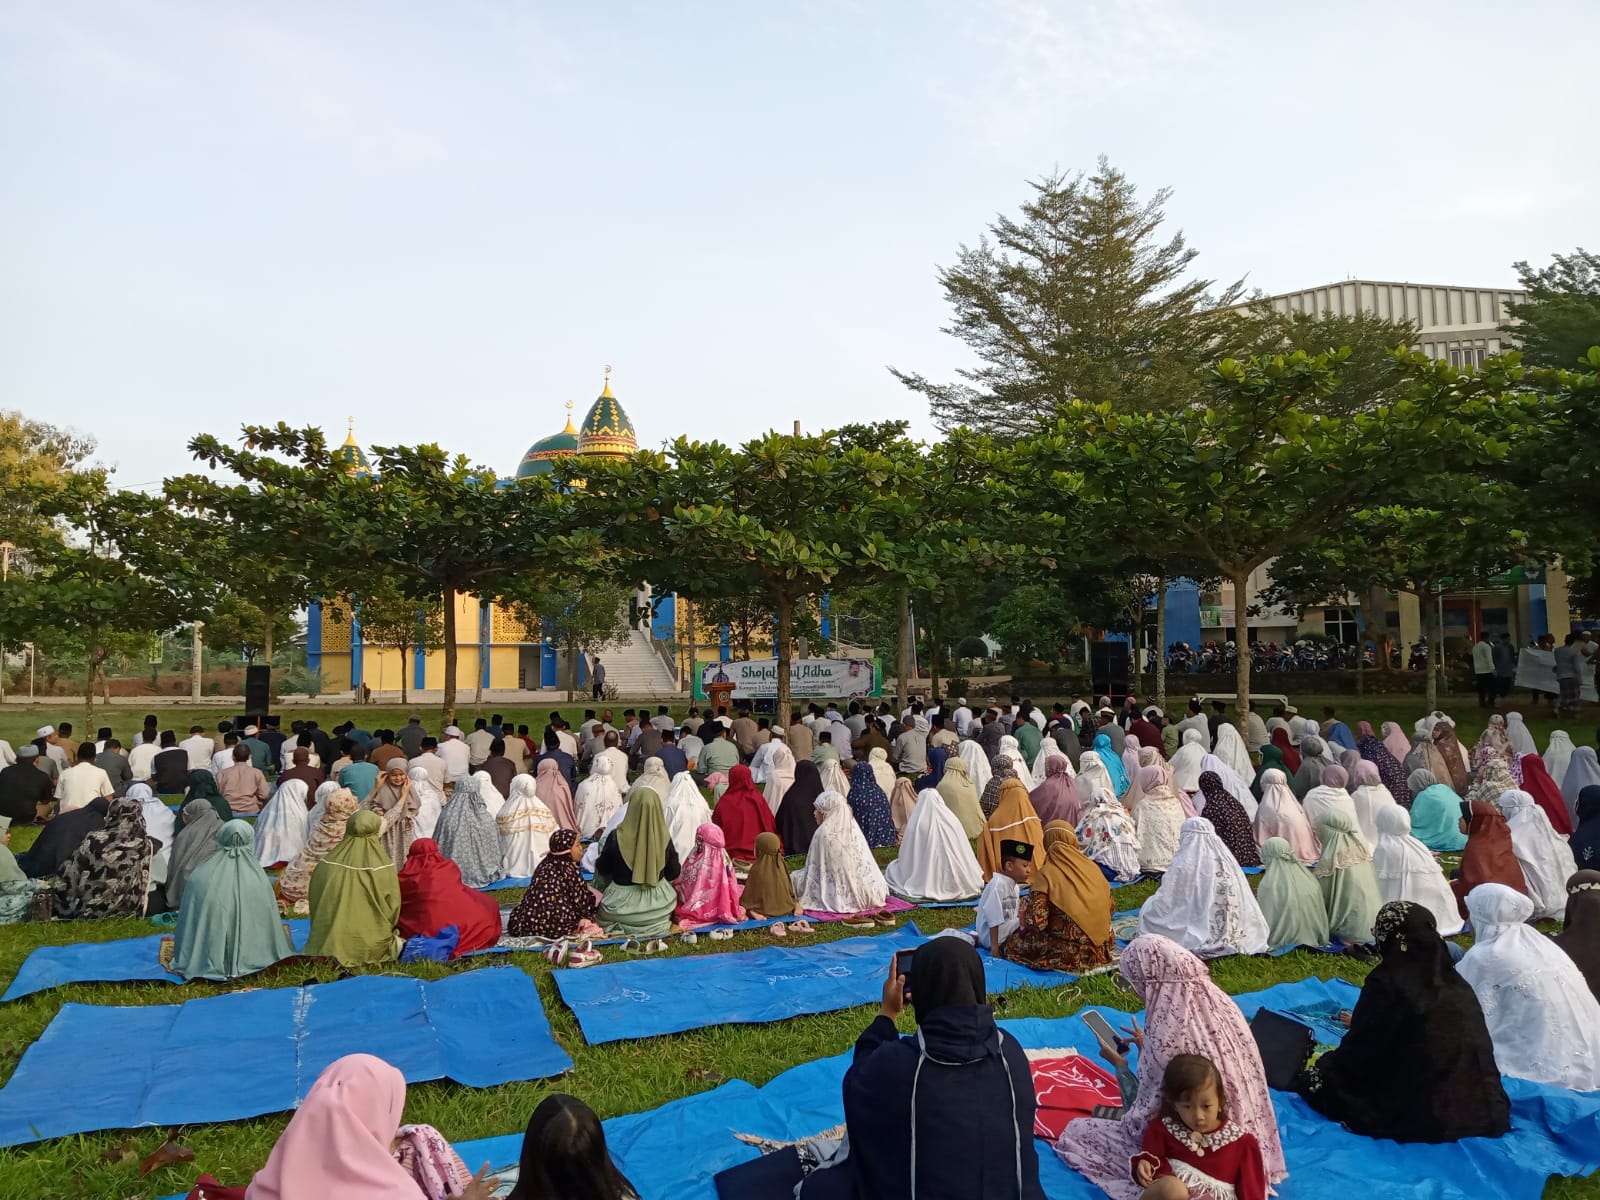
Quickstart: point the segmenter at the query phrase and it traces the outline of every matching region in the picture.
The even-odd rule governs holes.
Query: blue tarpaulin
[[[434,982],[398,976],[362,976],[327,984],[240,992],[173,1005],[116,1008],[67,1003],[24,1055],[0,1095],[0,1146],[102,1129],[226,1121],[294,1108],[326,1064],[346,1054],[369,1051],[395,1064],[410,1082],[448,1078],[474,1088],[548,1077],[568,1071],[573,1063],[553,1038],[533,980],[518,968],[472,970]]]
[[[719,1024],[772,1022],[796,1016],[834,1011],[879,999],[893,951],[919,946],[926,939],[913,923],[890,932],[809,946],[773,946],[732,954],[632,961],[552,973],[563,999],[572,1009],[589,1044],[657,1036]],[[994,993],[1018,987],[1058,986],[1077,978],[1067,973],[1039,971],[985,956],[986,985]]]

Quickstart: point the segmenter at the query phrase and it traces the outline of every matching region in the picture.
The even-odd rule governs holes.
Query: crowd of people
[[[173,926],[167,968],[184,978],[237,979],[294,955],[283,915],[311,916],[303,951],[358,968],[398,960],[447,959],[498,945],[541,948],[553,963],[584,967],[601,960],[594,941],[621,936],[631,952],[660,951],[668,937],[761,918],[777,937],[810,930],[805,913],[890,925],[889,899],[975,905],[974,929],[919,949],[911,993],[920,1039],[898,1039],[893,986],[846,1079],[847,1139],[818,1149],[803,1195],[907,1195],[906,1178],[981,1169],[974,1157],[901,1144],[904,1129],[940,1130],[957,1095],[993,1090],[993,1154],[1015,1168],[1017,1194],[1038,1195],[1026,1058],[997,1031],[982,991],[982,955],[1073,973],[1119,968],[1148,1006],[1136,1075],[1115,1046],[1101,1051],[1120,1071],[1122,1113],[1069,1123],[1057,1151],[1113,1195],[1165,1197],[1221,1170],[1238,1195],[1261,1195],[1285,1170],[1254,1046],[1235,1008],[1208,982],[1204,959],[1300,946],[1339,950],[1376,963],[1341,1044],[1296,1084],[1316,1110],[1372,1136],[1431,1141],[1504,1133],[1508,1119],[1501,1073],[1579,1089],[1600,1088],[1600,759],[1558,731],[1541,755],[1519,714],[1495,715],[1469,751],[1446,713],[1429,713],[1411,729],[1303,717],[1289,705],[1233,723],[1220,702],[1169,716],[1153,704],[1071,701],[1043,711],[1021,697],[1004,704],[812,705],[782,725],[748,711],[589,711],[575,728],[555,712],[537,736],[496,716],[430,735],[417,717],[397,731],[255,717],[178,737],[149,717],[125,753],[110,728],[75,746],[65,722],[15,751],[0,742],[0,821],[44,824],[25,854],[0,848],[0,921],[162,915]],[[397,1169],[435,1196],[489,1195],[428,1127],[398,1126],[404,1085],[357,1055],[328,1068],[326,1103],[356,1105],[362,1137],[396,1127],[381,1157],[351,1140],[343,1160],[377,1187]],[[297,1130],[304,1107],[247,1194],[272,1196],[319,1153]],[[1142,877],[1160,880],[1119,955],[1111,885]],[[631,1195],[627,1184],[586,1132],[584,1153],[612,1196]],[[1396,1071],[1436,1096],[1433,1104],[1394,1103]],[[527,888],[508,914],[483,889],[508,877]],[[894,1109],[894,1084],[919,1074],[923,1091],[908,1111]],[[572,1130],[594,1120],[574,1100],[557,1115]],[[1466,953],[1446,939],[1470,926],[1476,941]],[[1529,922],[1564,918],[1555,940]],[[1200,1163],[1195,1146],[1232,1148]]]

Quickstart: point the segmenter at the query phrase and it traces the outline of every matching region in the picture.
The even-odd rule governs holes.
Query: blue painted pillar
[[[323,611],[319,600],[315,600],[308,606],[307,623],[307,667],[313,672],[320,671],[322,646],[322,631]]]
[[[413,688],[420,690],[426,689],[426,650],[421,646],[414,648],[413,667]]]
[[[831,617],[830,595],[824,592],[819,601],[820,632],[823,639],[831,639],[832,635],[831,630],[832,626]]]
[[[490,668],[489,643],[491,623],[490,604],[480,601],[478,640],[482,686],[486,691],[490,686]]]
[[[730,627],[724,625],[719,628],[719,661],[725,662],[730,660]]]
[[[547,637],[541,637],[539,644],[540,652],[540,687],[545,688],[554,688],[559,686],[557,652],[555,648]]]
[[[353,690],[359,690],[363,681],[364,661],[362,635],[358,612],[353,610],[351,617],[351,643],[350,666],[351,677],[350,686]]]

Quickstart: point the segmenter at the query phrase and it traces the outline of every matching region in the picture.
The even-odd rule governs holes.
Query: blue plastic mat
[[[772,1022],[796,1016],[834,1011],[879,999],[892,952],[912,948],[926,940],[914,923],[889,932],[808,946],[772,946],[731,954],[624,962],[552,973],[564,1001],[571,1007],[589,1044],[597,1044],[629,1038],[646,1038],[719,1024]],[[1077,978],[1067,973],[1039,971],[985,956],[986,983],[994,993],[1012,988],[1058,986]]]
[[[366,976],[306,987],[247,991],[164,1006],[110,1007],[66,1004],[23,1057],[0,1095],[0,1145],[15,1145],[52,1137],[104,1129],[226,1121],[294,1108],[327,1063],[349,1053],[371,1052],[396,1065],[410,1082],[447,1078],[479,1088],[558,1075],[572,1068],[572,1061],[553,1038],[532,978],[514,967],[470,971],[433,982],[397,976]]]

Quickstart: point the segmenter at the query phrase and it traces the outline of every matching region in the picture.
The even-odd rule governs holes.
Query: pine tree
[[[982,364],[959,372],[960,382],[942,384],[890,367],[898,379],[929,399],[935,421],[943,430],[964,426],[1009,439],[1047,428],[1068,402],[1108,403],[1118,411],[1145,411],[1181,402],[1201,392],[1195,369],[1209,362],[1233,335],[1239,319],[1231,310],[1243,291],[1239,282],[1211,295],[1212,281],[1187,277],[1196,253],[1179,232],[1163,242],[1160,230],[1170,192],[1162,188],[1141,205],[1133,184],[1102,157],[1094,175],[1054,173],[1030,184],[1034,194],[1016,219],[1001,215],[975,248],[962,246],[956,265],[941,271],[940,280],[955,314],[945,331],[967,343]]]

